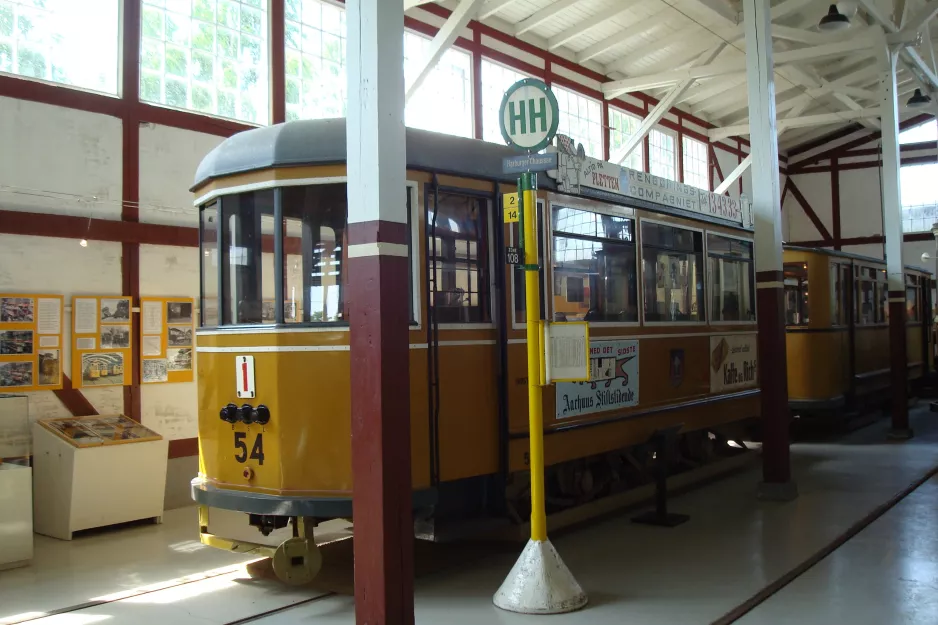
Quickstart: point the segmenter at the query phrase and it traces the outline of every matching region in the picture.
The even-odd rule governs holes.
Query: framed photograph
[[[100,301],[100,321],[103,323],[114,323],[129,322],[131,313],[130,298],[112,299],[103,297]]]
[[[32,298],[9,297],[0,298],[0,322],[7,323],[31,323],[35,321],[34,302]]]
[[[130,325],[109,325],[101,327],[101,349],[125,349],[130,347]]]
[[[6,362],[0,364],[0,388],[27,387],[33,386],[33,362]]]
[[[187,371],[192,370],[192,347],[187,348],[175,348],[167,349],[167,354],[168,370],[173,371]]]
[[[11,355],[29,355],[33,354],[34,344],[33,331],[7,330],[9,331],[0,331],[0,355],[8,356]]]
[[[39,385],[44,386],[54,385],[59,383],[61,375],[61,369],[60,350],[56,349],[52,350],[45,349],[40,349],[38,353]]]
[[[142,383],[151,383],[166,382],[168,378],[167,374],[168,368],[168,364],[166,359],[144,359],[142,362]]]
[[[192,333],[193,331],[191,326],[168,326],[168,346],[192,346]]]
[[[87,386],[104,386],[123,385],[124,377],[124,355],[120,352],[109,352],[105,353],[92,353],[82,354],[82,385]]]
[[[193,320],[193,304],[190,302],[167,302],[167,310],[166,319],[168,324],[187,324],[191,325]]]

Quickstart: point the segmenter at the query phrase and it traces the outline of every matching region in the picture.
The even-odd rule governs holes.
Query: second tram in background
[[[829,415],[848,410],[877,406],[888,399],[890,384],[888,293],[885,262],[874,258],[820,249],[786,246],[784,252],[784,271],[789,405],[795,414],[816,416]],[[910,383],[913,393],[934,367],[934,347],[930,324],[932,306],[931,291],[935,284],[929,271],[908,266],[905,271],[907,363]]]

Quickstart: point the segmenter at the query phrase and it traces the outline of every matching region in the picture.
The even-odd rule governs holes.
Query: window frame
[[[678,150],[682,149],[681,143],[678,139],[678,133],[659,125],[657,125],[649,130],[647,137],[649,143],[648,158],[648,162],[644,164],[648,173],[675,182],[680,182],[683,172],[679,170],[679,165]],[[672,164],[674,174],[674,178],[668,178],[652,171],[652,166],[653,160],[652,154],[654,147],[651,143],[651,135],[656,132],[669,136],[673,140],[674,146]]]
[[[605,139],[609,145],[610,159],[615,155],[612,152],[612,134],[613,130],[612,125],[612,117],[613,113],[633,118],[641,125],[643,118],[637,114],[631,113],[619,107],[610,104],[608,110],[609,111],[605,135]],[[646,166],[644,150],[644,139],[640,141],[631,154],[637,155],[640,162],[640,167],[634,170],[644,172]],[[628,160],[628,156],[623,161]]]
[[[199,229],[200,255],[202,251],[201,213],[215,201],[220,214],[222,204],[225,197],[242,193],[270,189],[274,189],[276,202],[276,190],[285,187],[309,186],[315,184],[348,184],[348,176],[328,176],[324,177],[266,181],[214,190],[196,199],[193,204],[199,208],[200,222]],[[413,317],[408,326],[408,330],[421,330],[423,319],[420,294],[421,256],[413,253],[415,249],[420,252],[419,246],[414,245],[414,241],[419,241],[420,231],[418,192],[419,182],[407,178],[405,185],[411,199],[409,215],[410,223],[408,247],[411,259],[411,294]],[[197,333],[237,333],[326,332],[348,332],[350,325],[346,322],[318,322],[243,324],[223,324],[212,326],[202,326],[200,310],[200,324],[197,328]],[[224,293],[223,282],[223,264],[219,261],[218,272],[219,284],[217,302],[220,323]],[[274,257],[275,279],[282,284],[282,257],[279,263]],[[276,228],[274,237],[280,240],[279,246],[282,250],[282,228]],[[200,268],[199,289],[199,301],[202,301],[202,277]],[[219,234],[218,246],[220,251],[224,240],[223,235]],[[279,308],[282,312],[282,302]]]
[[[422,126],[411,126],[406,124],[407,114],[407,104],[405,100],[404,115],[404,123],[406,128],[412,128],[429,132],[436,132],[447,136],[464,138],[475,139],[475,101],[478,96],[475,92],[475,71],[472,52],[453,42],[441,55],[434,66],[430,70],[424,81],[413,94],[414,98],[418,97],[421,91],[427,87],[427,82],[438,69],[443,61],[443,56],[450,52],[455,52],[466,55],[468,59],[468,106],[467,110],[469,131],[467,135],[463,135],[437,130],[430,130]],[[432,44],[433,38],[413,29],[405,27],[403,37],[414,36]],[[409,88],[405,76],[405,89]]]
[[[701,274],[703,282],[704,308],[707,319],[695,321],[649,321],[645,319],[644,292],[645,279],[644,270],[644,253],[645,246],[641,224],[648,223],[681,229],[700,233],[702,238],[702,265],[707,260],[706,247],[706,229],[652,218],[638,217],[639,224],[638,239],[640,248],[639,252],[641,263],[639,269],[640,280],[642,295],[639,301],[641,307],[639,316],[641,324],[653,327],[700,326],[710,326],[709,311],[706,301],[708,293],[708,282],[705,269],[701,266]],[[665,248],[652,248],[656,250]]]
[[[599,108],[599,118],[596,122],[599,128],[599,132],[598,137],[599,141],[598,148],[600,153],[591,155],[587,147],[586,143],[566,132],[561,132],[558,125],[558,134],[563,134],[572,138],[575,144],[583,144],[586,155],[599,160],[603,160],[603,151],[608,139],[606,138],[607,132],[605,127],[604,129],[602,110],[604,101],[595,99],[577,90],[559,85],[551,85],[551,89],[555,90],[559,89],[566,93],[572,94],[577,97],[591,103],[596,104]],[[588,125],[592,123],[586,119],[577,115],[577,119],[583,121]],[[563,111],[558,108],[558,121],[564,115]]]
[[[544,271],[543,300],[549,302],[545,306],[546,315],[552,319],[555,312],[553,308],[553,278],[554,274],[553,241],[554,234],[553,219],[553,207],[555,203],[560,207],[631,220],[635,229],[635,240],[631,243],[635,256],[637,280],[636,304],[640,309],[635,321],[587,321],[589,327],[641,327],[643,319],[643,299],[640,264],[641,264],[639,226],[639,217],[631,207],[573,199],[572,195],[562,197],[570,197],[570,201],[552,198],[544,222],[546,236],[542,266],[550,271]],[[551,285],[548,299],[547,284]],[[630,245],[622,241],[621,245]]]
[[[481,93],[475,93],[475,85],[473,85],[473,107],[478,99],[478,106],[482,111],[482,126],[479,130],[481,134],[480,139],[488,143],[494,143],[503,144],[504,140],[499,129],[497,139],[493,141],[485,138],[485,102],[484,93],[486,90],[484,80],[485,73],[484,68],[486,63],[497,66],[504,70],[510,71],[521,76],[523,78],[534,78],[534,76],[511,67],[506,64],[486,56],[482,54],[479,69],[479,77],[477,78],[473,75],[474,83],[481,85],[482,89]],[[500,105],[500,100],[495,107],[496,112]]]
[[[470,197],[483,202],[486,219],[486,244],[487,252],[486,256],[488,281],[489,322],[438,322],[438,327],[442,330],[477,330],[495,329],[497,320],[497,293],[494,273],[497,269],[494,245],[494,229],[495,213],[493,208],[492,193],[459,187],[439,185],[435,188],[432,182],[424,184],[425,200],[422,206],[424,219],[424,230],[421,236],[423,243],[423,252],[421,258],[426,260],[428,270],[427,279],[427,285],[421,285],[425,290],[429,290],[429,263],[430,259],[429,224],[428,220],[430,204],[434,197],[434,192]],[[426,303],[429,312],[430,303],[429,298]]]
[[[704,236],[704,257],[707,262],[710,257],[708,241],[708,237],[712,235],[747,242],[752,245],[752,259],[734,259],[744,262],[749,262],[752,268],[752,283],[753,311],[755,316],[754,320],[724,321],[715,321],[711,308],[712,301],[711,290],[712,286],[708,269],[705,273],[704,285],[706,296],[707,317],[709,325],[718,326],[746,325],[755,326],[758,322],[758,299],[756,290],[757,286],[755,275],[755,247],[754,236],[748,237],[724,233],[719,231],[707,230]]]
[[[686,134],[680,134],[679,139],[681,155],[678,164],[683,166],[679,173],[681,183],[693,187],[707,191],[712,191],[712,168],[709,161],[709,144],[699,140]],[[704,166],[706,182],[706,186],[699,187],[687,181],[688,152],[685,146],[685,142],[692,142],[697,143],[703,146],[705,151]],[[692,161],[697,159],[689,159]]]

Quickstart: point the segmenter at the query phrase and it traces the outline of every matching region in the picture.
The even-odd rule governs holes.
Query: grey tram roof
[[[197,169],[193,189],[215,178],[270,168],[325,164],[345,163],[347,159],[346,138],[346,122],[344,118],[295,121],[244,131],[225,140],[204,158]],[[518,176],[502,173],[502,158],[519,154],[516,150],[491,143],[406,127],[407,167],[414,169],[513,183]],[[556,184],[542,174],[538,181],[541,188],[555,188]]]

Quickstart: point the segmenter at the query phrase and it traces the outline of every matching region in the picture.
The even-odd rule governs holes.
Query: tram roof
[[[192,190],[215,178],[270,168],[345,163],[347,159],[346,122],[344,118],[293,121],[244,131],[228,138],[209,153],[198,166]],[[502,173],[502,161],[504,157],[517,156],[518,152],[503,145],[406,127],[407,168],[506,182],[516,182],[516,175]],[[538,181],[541,188],[556,188],[555,182],[541,174]]]
[[[813,253],[835,257],[861,261],[870,264],[886,265],[886,260],[858,254],[825,248],[817,248],[786,244],[782,246],[784,250]],[[931,274],[931,270],[921,266],[911,265],[904,265],[904,269],[917,271],[922,273]]]

